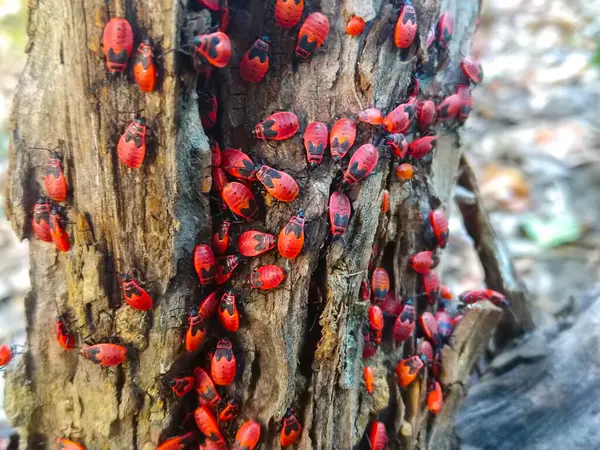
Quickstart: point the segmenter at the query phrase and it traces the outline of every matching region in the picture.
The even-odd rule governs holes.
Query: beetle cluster
[[[283,259],[293,260],[301,254],[305,243],[305,213],[298,209],[276,235],[250,227],[234,226],[240,219],[251,224],[261,213],[256,197],[257,187],[279,202],[292,203],[300,196],[300,186],[292,175],[262,162],[237,148],[222,149],[210,131],[218,121],[217,97],[208,91],[200,102],[201,122],[211,139],[212,190],[222,203],[213,207],[229,211],[231,217],[216,223],[212,238],[195,243],[191,259],[201,287],[211,292],[197,305],[189,309],[183,344],[186,352],[196,352],[207,346],[208,322],[216,315],[221,328],[230,337],[220,337],[205,366],[167,381],[176,397],[183,397],[196,390],[199,405],[192,415],[202,438],[199,448],[226,449],[228,437],[222,428],[237,416],[243,400],[231,392],[231,386],[239,376],[234,344],[240,321],[241,300],[230,286],[237,267],[247,258],[256,258],[276,248]],[[402,180],[410,180],[419,161],[427,157],[436,146],[435,125],[465,121],[471,109],[470,85],[482,82],[481,68],[474,58],[467,57],[459,64],[463,75],[455,93],[436,103],[431,99],[420,99],[419,79],[415,75],[407,100],[387,113],[371,106],[355,116],[333,119],[331,124],[311,120],[304,128],[295,112],[282,111],[271,114],[253,128],[252,137],[266,141],[284,141],[301,132],[308,166],[314,167],[323,163],[328,146],[332,164],[344,166],[328,204],[331,236],[341,238],[349,227],[352,208],[346,190],[372,174],[381,160],[389,155],[397,162],[396,176]],[[438,414],[442,405],[442,389],[436,380],[441,348],[462,316],[451,316],[443,306],[452,299],[434,271],[437,261],[436,247],[444,248],[448,238],[448,222],[440,209],[430,211],[424,223],[425,240],[430,248],[412,256],[410,266],[422,276],[423,293],[402,302],[390,288],[390,278],[385,267],[374,267],[370,277],[363,281],[362,298],[371,301],[363,332],[365,361],[374,355],[382,341],[386,317],[393,317],[392,339],[396,344],[419,337],[418,353],[399,362],[395,370],[402,388],[411,383],[427,366],[432,372],[428,402],[431,412]],[[66,253],[70,248],[64,209],[58,204],[67,201],[67,184],[60,156],[53,152],[48,161],[43,182],[47,195],[39,199],[34,208],[32,225],[35,235]],[[210,76],[212,70],[226,67],[232,58],[232,44],[227,32],[230,16],[226,0],[195,0],[197,7],[208,10],[218,22],[218,30],[195,36],[181,48],[191,47],[194,68]],[[320,11],[304,16],[304,0],[273,0],[276,25],[284,29],[299,27],[294,54],[297,61],[307,60],[326,41],[331,23]],[[134,33],[127,19],[113,17],[104,29],[103,44],[108,73],[125,73],[134,47]],[[145,162],[148,127],[140,116],[126,127],[117,144],[117,157],[127,168],[138,169]],[[261,36],[244,52],[240,64],[240,78],[249,83],[259,83],[269,71],[269,36]],[[133,67],[133,76],[142,93],[156,91],[158,72],[151,39],[143,36]],[[412,48],[417,32],[417,13],[410,0],[405,1],[392,33],[395,46],[404,51]],[[127,346],[111,343],[81,346],[81,356],[106,368],[121,364],[130,356]],[[249,275],[248,286],[265,291],[281,287],[289,273],[282,266],[271,264],[257,266]],[[151,295],[128,273],[120,275],[124,301],[130,308],[149,312],[154,305]],[[443,61],[453,30],[452,16],[445,12],[428,37],[427,50],[436,54],[432,61]],[[262,424],[249,419],[237,431],[233,448],[255,449],[260,439]],[[301,438],[302,426],[293,409],[288,408],[281,422],[280,441],[283,447],[293,444]],[[64,316],[57,316],[55,334],[59,345],[67,351],[78,347],[77,334],[71,331]],[[465,305],[486,299],[500,305],[507,302],[500,294],[490,290],[465,292],[460,298]],[[189,432],[166,440],[157,447],[162,450],[180,449],[197,442],[197,433]],[[383,422],[373,422],[369,435],[371,448],[383,448],[388,439]],[[352,152],[357,139],[357,122],[373,130],[373,142],[365,142]],[[368,24],[356,15],[347,24],[346,33],[358,37]],[[374,393],[376,371],[365,362],[363,373],[367,393]],[[5,345],[0,347],[0,369],[11,361],[17,349]],[[82,445],[59,437],[58,448],[83,449]],[[417,314],[416,300],[427,297],[430,311]],[[381,209],[385,215],[390,209],[390,192],[384,189]],[[347,165],[341,162],[350,154]]]

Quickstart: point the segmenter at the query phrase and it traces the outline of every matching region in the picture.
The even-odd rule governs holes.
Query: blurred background
[[[543,321],[549,322],[569,314],[575,301],[583,295],[595,297],[599,292],[600,206],[599,92],[598,69],[600,62],[600,0],[484,0],[483,12],[472,50],[483,64],[485,82],[474,90],[474,110],[461,136],[461,142],[478,175],[481,192],[494,224],[513,257],[517,272],[528,288],[532,301],[544,312]],[[0,0],[0,180],[2,197],[5,193],[10,105],[24,61],[26,10],[26,0]],[[0,343],[24,341],[23,298],[29,288],[27,242],[18,242],[10,230],[2,206],[0,215]],[[452,209],[450,243],[443,256],[442,280],[456,294],[464,290],[483,287],[483,271],[455,208]],[[10,430],[0,407],[0,445]],[[0,392],[4,382],[0,376]]]
[[[30,287],[29,280],[28,243],[18,241],[6,219],[4,205],[7,178],[10,106],[18,81],[20,73],[25,63],[26,27],[26,0],[0,0],[0,198],[0,337],[0,343],[12,343],[23,344],[25,340],[25,323],[23,305],[23,299]],[[0,406],[0,449],[6,448],[11,431],[2,407]],[[0,405],[4,397],[4,377],[0,375]]]

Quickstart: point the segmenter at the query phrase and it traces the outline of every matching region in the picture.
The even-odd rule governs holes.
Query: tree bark
[[[127,79],[107,80],[100,44],[103,28],[109,17],[126,17],[134,27],[137,44],[144,33],[152,37],[160,51],[175,47],[181,37],[201,33],[211,27],[208,12],[182,2],[38,0],[30,3],[28,60],[18,88],[12,116],[11,169],[7,212],[19,237],[31,237],[31,210],[40,191],[40,168],[47,155],[29,147],[54,148],[60,140],[70,190],[69,209],[73,247],[68,254],[57,253],[51,245],[31,240],[32,290],[26,300],[28,342],[26,355],[8,373],[7,411],[29,449],[66,435],[93,448],[152,449],[165,438],[181,433],[181,423],[193,400],[181,401],[161,386],[160,380],[188,374],[205,359],[223,333],[216,323],[200,354],[185,354],[179,340],[187,319],[183,312],[209,292],[199,289],[190,254],[196,242],[208,242],[213,231],[210,190],[211,152],[199,120],[197,88],[201,86],[185,55],[165,54],[158,93],[143,94]],[[219,97],[219,123],[214,135],[224,147],[242,147],[253,159],[293,173],[301,186],[300,198],[290,205],[265,201],[252,227],[276,234],[300,207],[307,216],[305,251],[291,264],[274,252],[249,261],[237,269],[231,283],[242,301],[243,319],[240,331],[232,337],[238,362],[238,378],[228,393],[237,392],[244,399],[239,421],[252,418],[262,423],[265,448],[279,448],[276,427],[288,407],[294,406],[305,428],[298,449],[350,449],[360,444],[370,419],[385,420],[393,447],[451,448],[453,415],[461,394],[454,394],[445,414],[433,420],[423,407],[425,380],[400,391],[392,374],[399,357],[415,353],[412,341],[399,350],[384,344],[370,363],[377,373],[375,396],[367,396],[362,385],[362,328],[369,305],[359,300],[359,289],[371,259],[393,274],[392,288],[403,297],[420,293],[419,278],[406,267],[409,255],[423,248],[422,217],[431,207],[450,200],[459,153],[452,135],[442,139],[433,162],[418,163],[414,180],[401,184],[391,172],[396,164],[382,159],[375,173],[347,192],[353,205],[350,226],[342,241],[328,238],[327,199],[338,184],[342,166],[327,161],[313,171],[308,171],[300,135],[272,146],[251,139],[249,130],[274,110],[294,111],[304,124],[313,119],[331,124],[336,116],[352,116],[370,105],[388,111],[403,101],[414,70],[427,58],[425,43],[430,26],[440,15],[438,0],[415,1],[419,19],[420,47],[403,59],[392,41],[395,6],[364,0],[328,0],[307,2],[307,11],[320,10],[330,18],[331,30],[325,44],[309,61],[292,67],[296,31],[282,31],[274,24],[272,1],[233,2],[230,31],[234,52],[231,64],[211,78]],[[74,320],[80,335],[103,343],[115,335],[136,351],[124,365],[109,371],[60,348],[54,340],[55,305]],[[140,112],[149,120],[156,138],[145,163],[138,171],[125,168],[116,157],[116,143],[123,130],[123,113]],[[471,317],[487,325],[457,338],[468,364],[455,372],[445,363],[445,391],[455,390],[482,349],[473,343],[484,339],[499,319],[499,309],[486,306]],[[239,78],[239,61],[257,36],[267,33],[271,39],[271,65],[265,80],[251,87]],[[454,62],[467,53],[479,6],[477,1],[447,0],[445,7],[456,18],[450,56]],[[145,281],[156,307],[146,314],[123,305],[118,275],[129,271]],[[254,267],[278,263],[289,272],[283,288],[265,294],[250,290],[246,277]],[[421,88],[428,97],[453,93],[456,63]],[[344,24],[355,14],[371,22],[359,39],[346,36]],[[379,212],[383,187],[391,192],[390,217]],[[359,126],[358,145],[374,139],[372,128]],[[311,283],[322,288],[322,303],[309,295]]]

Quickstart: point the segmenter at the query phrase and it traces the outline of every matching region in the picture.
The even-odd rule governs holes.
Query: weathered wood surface
[[[600,449],[600,424],[597,401],[600,390],[600,360],[598,349],[600,322],[600,303],[597,292],[591,304],[579,311],[573,323],[566,322],[538,329],[518,346],[499,355],[491,363],[485,375],[471,389],[458,415],[457,430],[465,450],[505,450]]]
[[[210,150],[199,121],[195,78],[184,56],[165,55],[160,92],[144,95],[126,79],[107,81],[100,45],[102,30],[109,16],[124,16],[133,24],[137,39],[146,32],[165,50],[176,46],[178,35],[205,31],[207,14],[186,10],[186,2],[41,0],[30,4],[28,62],[19,86],[12,117],[11,166],[8,214],[19,237],[30,237],[30,212],[37,193],[45,154],[28,147],[52,147],[64,139],[64,161],[71,190],[69,206],[75,248],[66,256],[35,240],[31,244],[33,292],[27,298],[28,352],[8,377],[7,411],[29,448],[38,448],[61,434],[82,441],[90,448],[154,448],[161,439],[177,434],[187,407],[193,407],[193,401],[181,402],[160,386],[160,377],[180,376],[201,363],[222,332],[215,326],[200,355],[184,355],[179,341],[185,313],[173,310],[196,303],[202,296],[190,261],[194,242],[208,240],[213,226],[209,202]],[[419,17],[421,48],[404,62],[389,37],[383,39],[396,13],[392,5],[369,1],[335,0],[307,3],[307,10],[320,10],[330,18],[332,28],[324,47],[295,71],[290,63],[296,32],[275,30],[271,1],[232,2],[231,34],[234,51],[231,66],[215,75],[221,111],[217,135],[224,147],[235,146],[276,168],[293,170],[301,186],[300,199],[289,205],[266,202],[260,219],[251,225],[275,234],[300,207],[307,216],[305,252],[291,264],[273,252],[242,265],[231,280],[243,303],[243,326],[233,339],[239,366],[234,390],[244,398],[241,419],[255,418],[262,423],[266,448],[278,448],[276,426],[288,406],[294,406],[305,427],[299,449],[351,448],[359,444],[369,421],[376,417],[386,421],[390,435],[399,433],[402,448],[414,448],[419,436],[422,447],[433,448],[448,437],[458,394],[454,393],[466,369],[446,380],[453,399],[445,414],[431,424],[428,442],[422,433],[430,419],[423,408],[424,384],[417,384],[400,394],[391,372],[399,357],[414,352],[412,343],[399,350],[382,346],[372,364],[377,374],[377,395],[367,396],[362,387],[362,327],[367,308],[357,295],[375,244],[381,249],[376,262],[394,274],[393,288],[404,297],[420,293],[417,276],[406,268],[409,255],[422,247],[422,212],[449,198],[459,153],[453,145],[444,146],[443,165],[436,163],[435,190],[424,165],[420,166],[413,182],[399,183],[389,172],[395,165],[384,159],[375,174],[348,192],[354,212],[345,239],[333,242],[328,237],[327,200],[342,167],[328,161],[312,172],[307,171],[300,135],[272,147],[252,140],[248,131],[271,112],[282,109],[295,111],[304,123],[319,119],[331,125],[335,117],[352,115],[371,105],[388,111],[402,101],[419,58],[423,59],[427,33],[442,7],[433,0],[415,2]],[[55,301],[61,311],[76,319],[80,334],[102,342],[115,335],[137,350],[133,358],[115,371],[105,370],[59,348],[53,337]],[[116,158],[115,144],[131,113],[143,110],[157,136],[147,161],[137,172],[126,168]],[[240,80],[238,66],[244,51],[264,32],[272,38],[271,68],[264,81],[252,87]],[[157,304],[151,313],[140,313],[122,305],[118,272],[131,271],[145,281]],[[443,7],[455,14],[454,58],[466,53],[478,10],[478,1],[448,1]],[[245,280],[253,266],[277,263],[290,270],[284,288],[266,294],[251,292]],[[354,14],[374,20],[359,39],[344,35],[346,21]],[[391,216],[380,216],[380,192],[386,186],[391,191]],[[448,94],[443,77],[423,88],[431,95]],[[481,334],[468,334],[460,348],[485,339],[489,329],[481,326]],[[373,131],[361,125],[357,145],[371,140]],[[311,282],[323,290],[321,305],[309,293]],[[495,313],[483,314],[482,322],[493,327]],[[467,351],[469,364],[480,349]]]

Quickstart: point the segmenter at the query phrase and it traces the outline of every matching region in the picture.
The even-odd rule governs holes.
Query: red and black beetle
[[[364,144],[356,150],[350,160],[346,171],[343,176],[344,182],[348,184],[355,184],[371,174],[377,165],[379,158],[379,150],[372,144]]]
[[[49,221],[51,238],[57,249],[62,252],[66,252],[70,250],[71,247],[68,233],[66,229],[65,209],[57,205],[53,205],[49,214]]]
[[[128,305],[137,310],[146,311],[152,308],[153,304],[152,300],[148,292],[139,285],[129,274],[122,274],[122,288],[125,301]]]
[[[221,339],[218,343],[215,352],[211,361],[211,373],[213,381],[218,385],[222,386],[226,386],[230,384],[234,381],[236,374],[236,359],[233,350],[231,341],[228,339]]]
[[[270,195],[276,199],[283,202],[292,202],[299,196],[299,186],[293,177],[286,173],[275,169],[266,165],[261,166],[257,166],[256,177],[263,185]]]
[[[231,57],[232,51],[230,38],[224,32],[218,31],[213,33],[196,36],[193,40],[193,45],[195,52],[199,55],[211,65],[218,68],[224,68],[228,63]]]
[[[275,4],[275,19],[277,24],[285,28],[294,28],[300,20],[302,16],[304,5],[304,0],[277,0]]]
[[[42,196],[37,201],[34,207],[32,222],[32,226],[34,233],[39,240],[46,242],[52,242],[52,238],[50,226],[50,204],[46,197]]]
[[[394,32],[394,42],[397,47],[401,49],[406,49],[410,47],[414,40],[417,30],[417,21],[416,12],[411,0],[405,0],[396,24]]]
[[[312,55],[324,42],[328,34],[330,26],[328,18],[320,12],[315,12],[307,16],[299,30],[297,46],[296,47],[296,54],[300,59],[305,59]]]
[[[103,44],[107,67],[109,72],[116,73],[123,72],[127,66],[127,62],[132,52],[134,39],[132,27],[127,20],[122,18],[114,18],[109,21],[104,30],[103,37]]]
[[[274,289],[280,285],[286,278],[286,271],[281,267],[274,265],[266,265],[259,267],[252,272],[249,277],[251,287],[266,290]]]
[[[146,92],[153,92],[156,86],[157,70],[153,55],[152,42],[150,38],[145,37],[138,47],[137,54],[133,70],[134,78],[141,91]]]
[[[274,248],[275,246],[275,239],[272,234],[260,232],[256,230],[248,230],[241,234],[238,240],[238,249],[243,256],[250,257],[254,257],[264,253]]]
[[[328,132],[327,125],[321,122],[310,122],[307,126],[305,131],[303,140],[308,162],[312,167],[321,163],[326,149],[328,145]]]
[[[255,41],[251,48],[247,50],[242,59],[240,66],[240,76],[246,81],[253,83],[257,83],[261,81],[267,73],[269,66],[269,41],[268,37],[264,36]]]
[[[44,186],[49,198],[57,202],[64,202],[67,198],[67,182],[63,171],[61,158],[58,153],[52,152],[47,162],[44,172],[43,180]]]
[[[128,125],[125,131],[120,138],[117,147],[118,156],[120,161],[127,166],[131,168],[139,168],[142,164],[144,160],[146,152],[146,137],[147,129],[145,119],[140,117]]]
[[[263,121],[254,127],[253,134],[257,139],[270,140],[284,140],[293,136],[299,129],[299,121],[297,115],[291,112],[278,112],[269,116]]]
[[[343,236],[348,227],[351,213],[351,206],[348,198],[342,191],[336,191],[332,193],[329,202],[329,212],[331,231],[334,236]]]
[[[282,256],[288,259],[293,259],[297,257],[302,250],[304,243],[304,228],[305,220],[303,211],[301,209],[296,215],[292,217],[282,229],[279,234],[277,243],[279,252]]]
[[[295,414],[294,408],[288,408],[282,420],[281,427],[280,438],[280,442],[282,447],[286,447],[291,445],[295,443],[300,439],[302,432],[303,428]]]
[[[329,136],[330,144],[330,150],[332,158],[335,161],[342,159],[347,153],[354,143],[356,139],[357,131],[356,125],[350,118],[341,118],[334,123]]]

